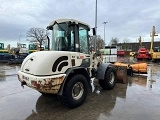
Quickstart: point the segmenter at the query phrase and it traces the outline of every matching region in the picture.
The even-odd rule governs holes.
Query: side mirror
[[[48,50],[50,50],[50,39],[47,35],[48,44],[47,48],[48,46]]]
[[[96,35],[96,30],[97,29],[93,28],[93,35]]]
[[[47,26],[47,30],[53,30],[53,26]]]

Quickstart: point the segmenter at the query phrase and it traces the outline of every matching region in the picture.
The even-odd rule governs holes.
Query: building
[[[115,45],[116,44],[111,44],[118,47],[116,48],[119,50],[125,51],[136,52],[137,52],[140,47],[140,44],[138,43],[119,43]],[[148,49],[150,50],[150,48],[151,42],[143,42],[142,45],[143,46]],[[153,43],[153,47],[159,47],[160,45],[160,41],[156,41]]]

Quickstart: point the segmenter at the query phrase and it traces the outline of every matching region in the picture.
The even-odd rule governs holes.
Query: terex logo
[[[53,65],[52,70],[54,72],[56,72],[57,68],[59,72],[61,71],[63,67],[68,65],[68,61],[66,60],[68,60],[68,56],[62,56],[58,58]]]

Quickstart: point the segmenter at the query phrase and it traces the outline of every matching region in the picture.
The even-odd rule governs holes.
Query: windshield
[[[68,27],[68,24],[66,23],[59,23],[61,24],[56,23],[53,27],[52,36],[52,41],[51,45],[52,43],[52,48],[51,48],[52,50],[61,51],[74,51],[74,35],[73,26]]]

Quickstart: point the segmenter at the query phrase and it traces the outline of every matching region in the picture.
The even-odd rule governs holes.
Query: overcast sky
[[[0,42],[5,42],[6,44],[11,43],[11,46],[14,46],[16,42],[20,41],[22,42],[26,42],[26,34],[29,29],[33,27],[44,28],[53,20],[61,18],[70,18],[79,20],[84,22],[90,25],[90,27],[95,27],[95,6],[96,0],[0,0]],[[150,34],[153,25],[154,27],[155,25],[156,31],[160,33],[160,0],[97,0],[98,2],[97,7],[98,5],[98,23],[97,21],[98,32],[97,34],[104,38],[104,26],[103,22],[109,22],[105,26],[106,31],[105,32],[105,42],[108,44],[112,37],[117,37],[122,42],[124,38],[129,38],[130,41],[137,42],[138,36],[142,36],[143,41],[150,41]],[[160,42],[160,34],[155,40]]]

